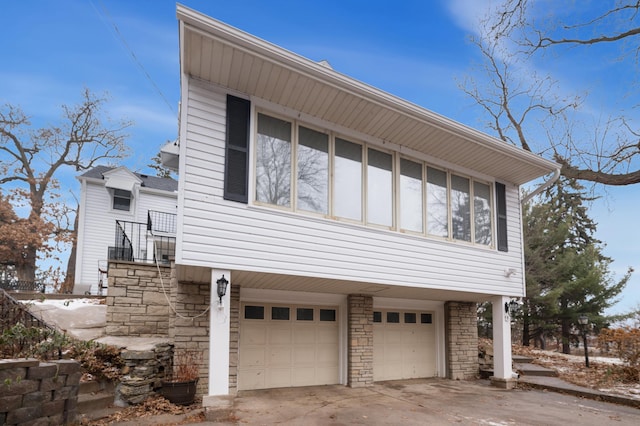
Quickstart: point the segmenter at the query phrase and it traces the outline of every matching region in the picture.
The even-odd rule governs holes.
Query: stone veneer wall
[[[175,313],[172,309],[169,318],[169,336],[174,342],[174,355],[186,350],[193,350],[202,355],[200,362],[200,377],[197,388],[197,395],[208,395],[209,332],[209,308],[211,300],[210,295],[211,283],[179,282],[176,275],[176,268],[172,267],[170,272],[171,278],[171,302],[175,309]]]
[[[167,266],[160,266],[161,279],[158,275],[158,269],[156,265],[130,262],[109,262],[106,324],[106,335],[113,336],[146,337],[168,336],[170,310],[164,292],[169,296],[170,290],[170,274],[171,268]]]
[[[134,350],[126,349],[121,351],[121,356],[125,362],[124,373],[116,387],[115,398],[115,406],[125,407],[131,404],[137,404],[141,403],[156,392],[161,386],[162,380],[166,378],[166,374],[170,371],[173,361],[173,345],[166,343],[158,343],[145,350]]]
[[[348,295],[348,385],[351,387],[361,387],[373,385],[373,297],[364,295]]]
[[[5,359],[0,361],[0,425],[28,425],[54,425],[72,424],[76,423],[78,393],[81,374],[79,362],[69,360],[63,360],[44,362],[32,359]]]
[[[477,312],[476,304],[472,302],[445,302],[445,344],[447,367],[447,377],[456,380],[464,380],[476,378],[479,372],[478,355]]]

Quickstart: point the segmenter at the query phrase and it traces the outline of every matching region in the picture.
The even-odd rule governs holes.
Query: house
[[[77,247],[74,294],[102,294],[107,284],[109,259],[151,261],[156,254],[166,260],[174,252],[177,202],[177,181],[169,178],[160,178],[131,172],[125,167],[116,167],[96,166],[78,177],[81,188],[77,235]],[[148,238],[153,234],[154,238]]]
[[[427,377],[472,378],[478,374],[476,303],[489,301],[493,304],[495,365],[493,381],[498,386],[512,386],[509,302],[525,295],[520,186],[549,174],[545,186],[557,177],[558,165],[335,71],[329,65],[310,60],[178,4],[181,77],[181,103],[179,145],[163,152],[163,158],[179,166],[177,237],[173,276],[182,291],[200,295],[210,309],[192,315],[209,315],[206,330],[186,326],[189,318],[182,319],[185,333],[176,338],[176,348],[199,347],[206,353],[204,406],[215,406],[239,390],[330,384],[365,386],[381,380]]]

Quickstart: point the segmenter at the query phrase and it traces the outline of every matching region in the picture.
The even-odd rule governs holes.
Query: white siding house
[[[234,302],[228,289],[219,308],[210,310],[208,403],[237,390],[322,384],[368,385],[377,380],[429,377],[467,378],[477,372],[476,302],[494,302],[495,382],[505,384],[511,379],[510,322],[504,304],[525,294],[520,191],[520,185],[557,171],[557,165],[387,93],[182,6],[178,5],[181,75],[181,105],[179,150],[171,159],[179,165],[178,223],[176,258],[177,280],[210,282],[213,305],[218,305],[216,282],[224,276],[231,288],[239,288],[239,300]],[[229,317],[237,302],[238,323]],[[239,336],[237,345],[229,338],[237,328]]]
[[[81,185],[81,191],[78,224],[76,263],[74,293],[81,294],[88,292],[92,294],[100,293],[107,284],[107,264],[110,257],[114,258],[119,252],[137,260],[154,258],[152,253],[147,254],[146,237],[149,219],[162,220],[165,224],[174,223],[177,207],[177,181],[134,173],[123,167],[97,166],[78,177]],[[128,246],[124,248],[121,246],[122,240],[117,241],[118,227],[125,233],[125,237],[140,251]],[[168,233],[175,239],[175,229]],[[169,247],[173,250],[175,242]],[[165,244],[165,249],[170,248]]]

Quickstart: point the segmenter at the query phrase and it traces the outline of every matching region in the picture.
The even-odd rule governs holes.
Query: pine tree
[[[591,201],[580,184],[574,180],[562,178],[545,193],[546,200],[526,207],[524,221],[525,256],[527,293],[522,310],[523,344],[527,346],[532,339],[544,346],[545,338],[554,335],[562,339],[563,353],[569,353],[575,324],[579,315],[586,314],[597,327],[605,326],[608,320],[603,311],[617,302],[616,298],[624,288],[630,277],[631,269],[617,282],[611,275],[609,267],[612,260],[602,254],[603,243],[595,238],[596,224],[588,215],[586,202]]]

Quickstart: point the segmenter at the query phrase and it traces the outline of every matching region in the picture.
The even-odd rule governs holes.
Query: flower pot
[[[179,405],[188,405],[194,402],[198,380],[182,381],[163,381],[161,391],[162,396],[169,400],[171,403]]]

